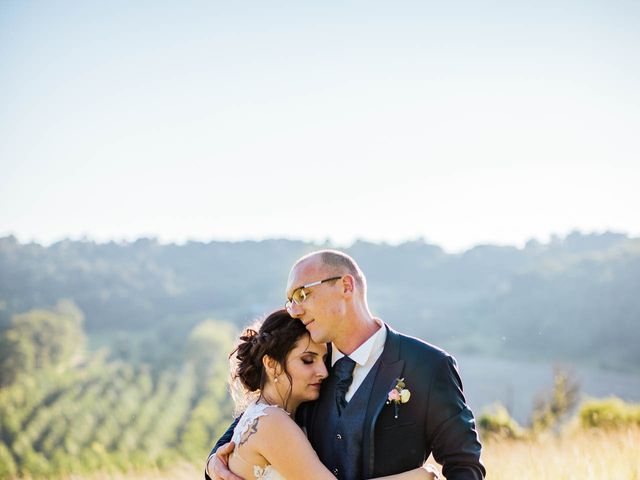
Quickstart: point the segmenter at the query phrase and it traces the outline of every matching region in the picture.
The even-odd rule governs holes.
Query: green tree
[[[237,329],[229,323],[211,320],[207,320],[195,326],[189,335],[187,351],[188,359],[194,366],[200,393],[206,390],[206,386],[216,375],[216,368],[223,364],[225,369],[227,364],[226,360],[233,347],[233,339]]]
[[[17,471],[17,467],[14,458],[9,449],[1,440],[0,442],[0,478],[6,478],[11,477],[16,475]]]
[[[71,301],[59,301],[54,310],[36,309],[12,316],[9,326],[0,335],[0,386],[5,386],[13,383],[23,374],[31,374],[36,370],[68,365],[80,352],[86,338],[82,329],[83,316],[81,312]]]

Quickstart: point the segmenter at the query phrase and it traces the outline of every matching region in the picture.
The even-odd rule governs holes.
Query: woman
[[[238,409],[244,409],[243,416],[235,429],[233,437],[236,447],[229,460],[229,470],[244,479],[279,480],[288,479],[335,480],[334,476],[321,462],[301,429],[294,421],[296,408],[303,402],[315,400],[319,397],[321,383],[327,376],[325,361],[327,350],[325,345],[314,343],[300,320],[293,319],[285,310],[279,310],[268,316],[257,330],[247,329],[240,339],[240,343],[230,357],[233,361],[232,372],[232,388]],[[390,480],[431,480],[437,477],[422,467],[400,474],[384,477]]]

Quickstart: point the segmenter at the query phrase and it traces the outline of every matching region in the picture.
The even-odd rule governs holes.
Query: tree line
[[[597,363],[603,366],[629,369],[640,364],[640,331],[635,327],[640,309],[640,240],[616,233],[584,234],[576,232],[545,244],[530,240],[524,248],[482,245],[454,255],[419,239],[394,246],[360,241],[345,250],[357,259],[368,277],[372,312],[397,328],[458,352]],[[8,325],[11,315],[55,303],[61,298],[72,299],[86,315],[85,328],[90,338],[108,338],[119,343],[123,356],[145,351],[146,361],[169,364],[175,361],[168,349],[162,358],[148,358],[156,354],[148,347],[160,340],[174,343],[174,352],[180,349],[192,328],[204,318],[220,318],[239,326],[282,305],[288,269],[294,260],[306,252],[330,246],[287,240],[162,244],[153,239],[104,243],[65,240],[46,247],[34,243],[22,244],[12,237],[0,238],[0,328]]]

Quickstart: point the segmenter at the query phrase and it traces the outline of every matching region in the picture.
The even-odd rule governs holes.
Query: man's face
[[[298,318],[304,323],[314,342],[319,343],[333,342],[338,333],[344,309],[342,291],[342,281],[338,280],[324,283],[309,288],[305,299],[300,305],[293,303],[289,312],[294,318]],[[334,272],[330,272],[313,257],[298,264],[291,272],[289,276],[286,293],[287,298],[291,298],[292,292],[301,286],[329,278],[338,275]]]

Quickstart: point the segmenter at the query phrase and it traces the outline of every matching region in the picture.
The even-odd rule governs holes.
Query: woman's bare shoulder
[[[259,441],[264,438],[269,438],[280,431],[286,431],[292,428],[299,428],[291,418],[288,413],[278,406],[264,405],[255,405],[252,409],[247,411],[248,415],[237,445],[242,445]]]

